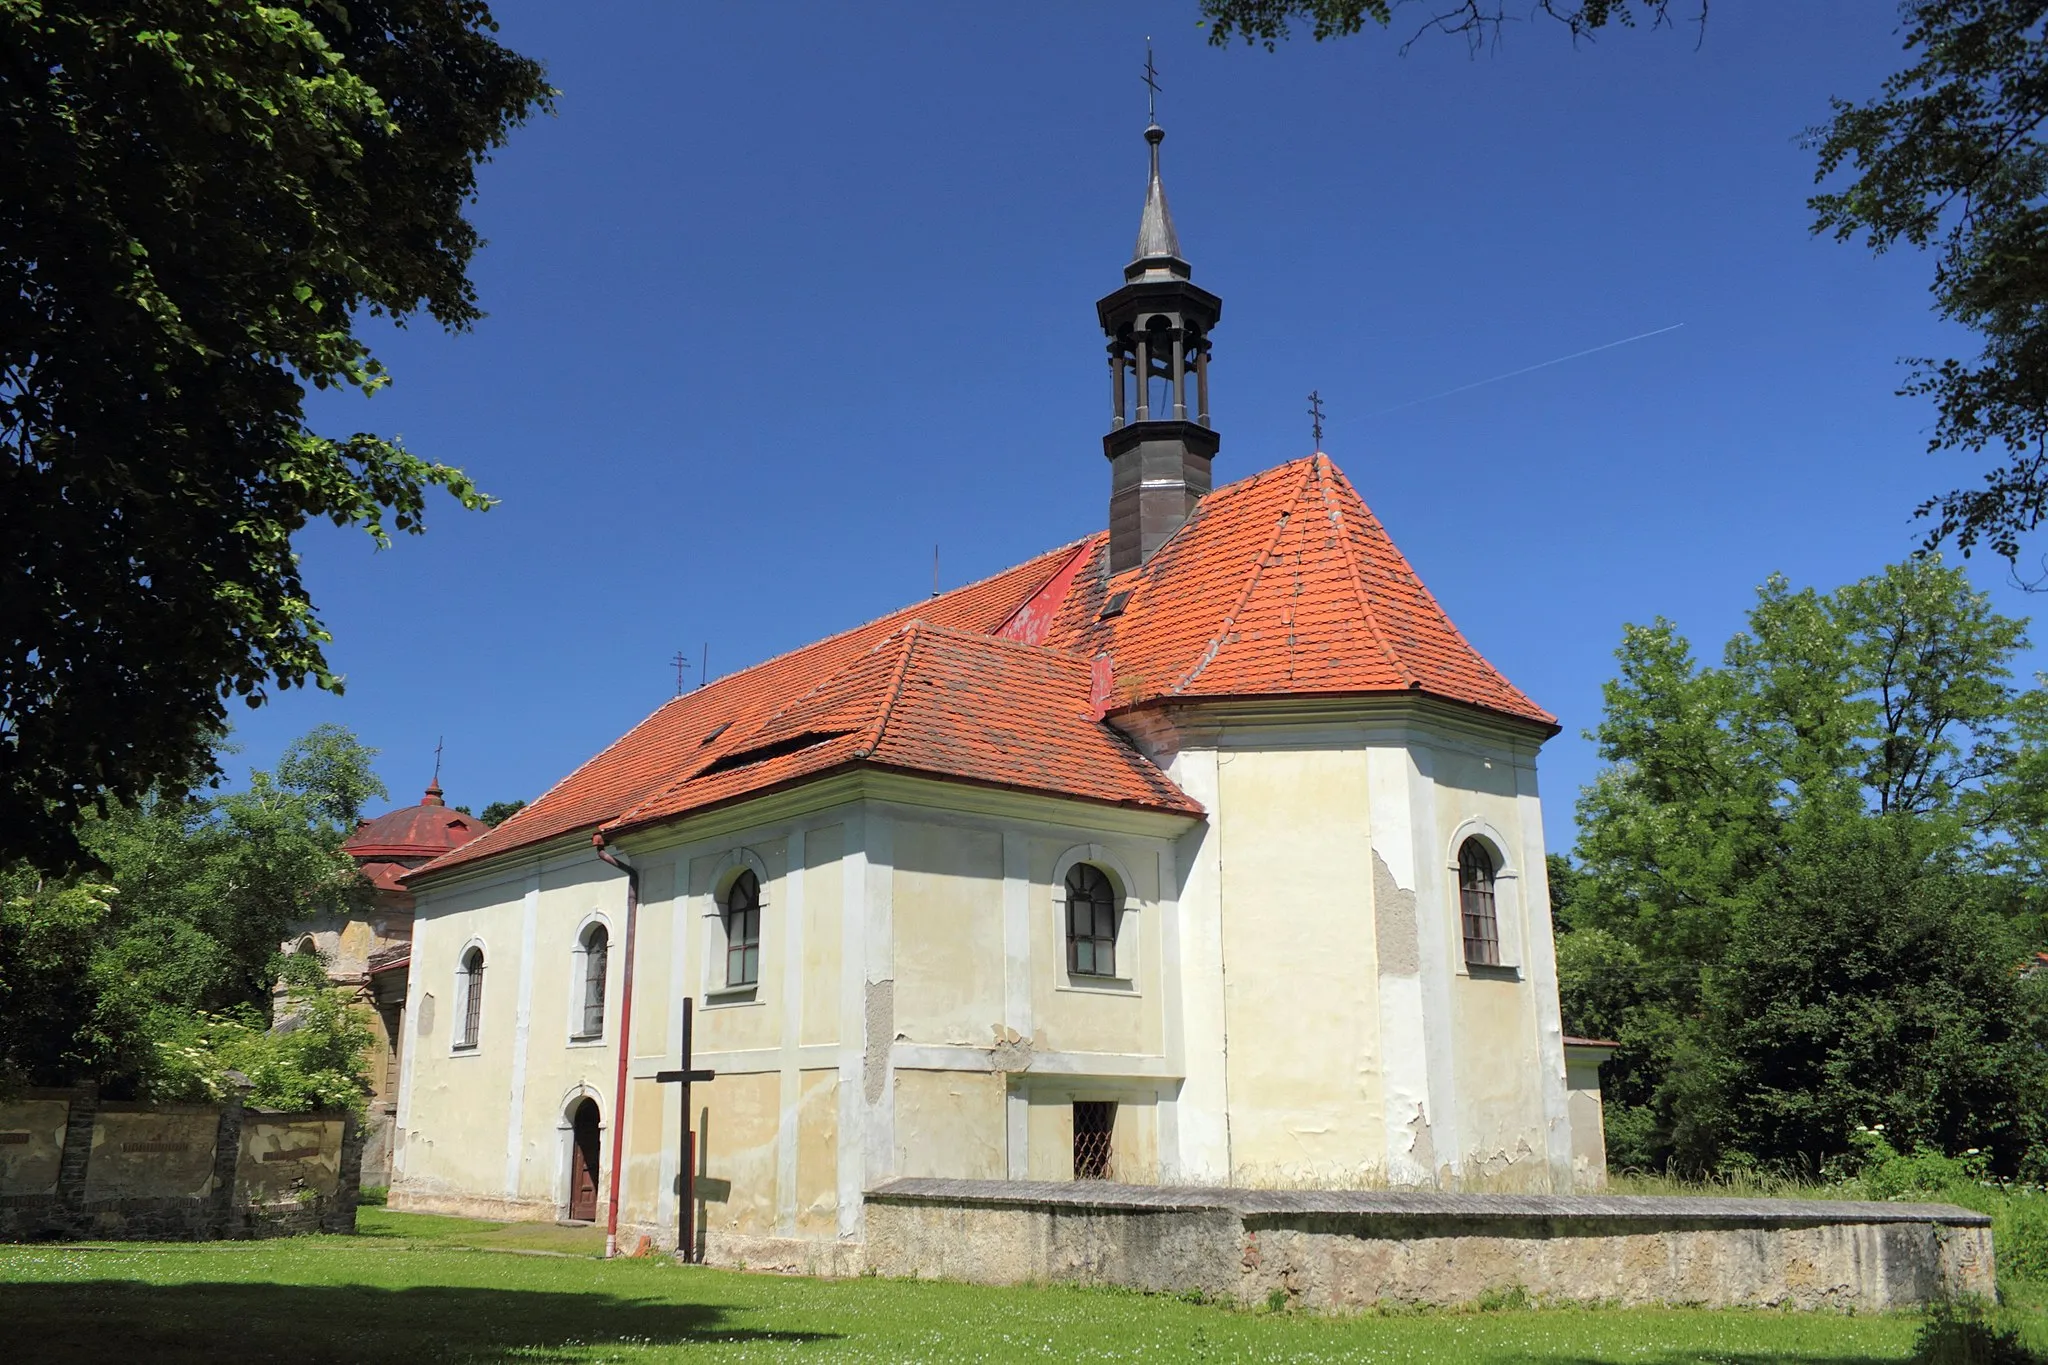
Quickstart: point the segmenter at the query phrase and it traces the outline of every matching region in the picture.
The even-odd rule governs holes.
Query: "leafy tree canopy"
[[[283,968],[278,949],[293,922],[365,905],[370,889],[341,847],[352,826],[352,804],[385,795],[369,766],[375,754],[344,730],[324,725],[290,747],[275,774],[254,773],[248,791],[196,799],[160,794],[84,822],[84,839],[101,872],[88,876],[48,876],[21,862],[0,867],[0,1081],[57,1084],[93,1077],[115,1094],[190,1095],[207,1091],[222,1068],[253,1061],[269,1019],[273,986]],[[284,1095],[284,1079],[258,1080],[264,1094]],[[333,1072],[329,1055],[314,1069]]]
[[[1702,665],[1670,622],[1627,628],[1595,738],[1610,766],[1581,797],[1579,859],[1559,903],[1559,970],[1568,1026],[1624,1043],[1610,1070],[1610,1143],[1618,1163],[1702,1171],[1759,1164],[1817,1172],[1849,1152],[1858,1126],[1882,1124],[1901,1144],[1990,1151],[2000,1171],[2048,1169],[2048,981],[2023,977],[2020,964],[2048,932],[2039,868],[2042,802],[2048,801],[2047,687],[2017,688],[2009,665],[2026,643],[2024,623],[1997,614],[1959,571],[1927,557],[1824,594],[1771,579],[1717,665]]]
[[[2025,536],[2048,520],[2048,140],[2048,0],[1906,0],[1896,7],[1868,5],[1868,14],[1897,17],[1906,63],[1866,102],[1832,99],[1832,119],[1808,133],[1818,156],[1816,183],[1831,187],[1811,198],[1816,232],[1863,241],[1876,253],[1902,244],[1934,252],[1932,294],[1936,313],[1972,331],[1983,344],[1975,357],[1917,357],[1901,393],[1931,399],[1937,412],[1928,450],[1960,452],[1989,467],[1979,482],[1930,497],[1916,510],[1931,521],[1929,548],[1952,541],[1966,556],[1981,544],[2016,562]],[[1578,39],[1615,27],[1705,25],[1710,0],[1538,0],[1513,12],[1499,0],[1202,0],[1201,11],[1217,45],[1240,39],[1271,48],[1302,26],[1319,42],[1416,19],[1409,42],[1431,32],[1459,34],[1478,47],[1498,38],[1505,23],[1526,13],[1559,21]]]
[[[501,801],[486,804],[479,818],[488,826],[495,827],[524,808],[527,803],[523,800]]]
[[[480,161],[551,94],[538,64],[497,44],[489,9],[477,0],[124,0],[94,5],[0,0],[0,424],[0,818],[0,854],[54,866],[86,851],[75,832],[81,810],[173,793],[214,773],[210,744],[232,695],[257,706],[272,686],[339,689],[290,539],[314,518],[364,528],[376,542],[422,529],[427,490],[441,486],[468,508],[488,505],[469,478],[373,434],[319,435],[304,419],[305,386],[376,391],[388,377],[354,329],[362,313],[468,328],[481,314],[466,270],[480,240],[465,215]]]

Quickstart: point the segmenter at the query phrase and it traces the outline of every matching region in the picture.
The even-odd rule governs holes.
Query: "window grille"
[[[597,1038],[603,1035],[605,1023],[605,995],[608,960],[608,933],[601,924],[589,929],[584,941],[584,973],[581,1023],[577,1036],[584,1038]]]
[[[1105,1180],[1113,1178],[1112,1143],[1116,1105],[1112,1102],[1092,1101],[1076,1101],[1073,1105],[1073,1167],[1075,1180]]]
[[[1464,951],[1468,965],[1491,966],[1500,964],[1499,935],[1495,896],[1495,867],[1490,853],[1477,838],[1465,840],[1459,852],[1459,875]]]
[[[1106,875],[1099,868],[1086,864],[1076,864],[1066,877],[1069,972],[1074,975],[1112,977],[1116,976],[1115,953],[1117,906],[1114,890]]]
[[[484,957],[480,948],[472,948],[465,957],[463,964],[464,1008],[462,1029],[458,1047],[475,1048],[479,1042],[484,979]]]
[[[735,881],[727,894],[724,915],[727,948],[726,955],[726,986],[731,987],[753,986],[758,982],[760,944],[759,881],[754,871],[745,870]]]

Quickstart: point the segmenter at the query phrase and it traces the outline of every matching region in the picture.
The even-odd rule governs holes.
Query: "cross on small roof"
[[[1312,418],[1312,431],[1315,448],[1320,451],[1322,443],[1324,414],[1319,390],[1313,390],[1309,396],[1309,413]]]

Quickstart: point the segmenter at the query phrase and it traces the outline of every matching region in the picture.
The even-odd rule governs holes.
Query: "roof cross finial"
[[[444,737],[437,737],[437,743],[435,751],[436,758],[433,777],[433,785],[439,787],[439,776],[442,764],[443,747]]]
[[[671,661],[676,669],[676,695],[680,696],[684,694],[685,686],[684,675],[689,663],[686,653],[678,649]]]
[[[1156,125],[1156,96],[1162,87],[1157,80],[1157,69],[1154,63],[1150,35],[1147,37],[1147,58],[1144,70],[1144,83],[1148,88],[1148,121]]]
[[[1322,447],[1324,415],[1322,401],[1318,390],[1312,390],[1309,399],[1310,405],[1308,410],[1312,420],[1312,431],[1315,449],[1319,452]]]

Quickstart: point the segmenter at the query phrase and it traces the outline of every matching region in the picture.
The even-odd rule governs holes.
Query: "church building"
[[[1346,476],[1321,452],[1212,489],[1211,346],[1222,302],[1193,281],[1167,208],[1156,124],[1136,256],[1098,307],[1111,376],[1106,526],[1025,563],[679,695],[502,825],[403,875],[415,905],[391,1205],[508,1218],[615,1220],[620,1243],[676,1247],[687,1187],[694,1248],[711,1260],[841,1274],[861,1268],[864,1192],[897,1177],[1393,1186],[1565,1192],[1601,1179],[1597,1079],[1562,1036],[1535,760],[1558,723],[1491,666],[1451,623]],[[691,1087],[687,1133],[677,1086],[655,1079],[687,1065],[716,1073]]]

